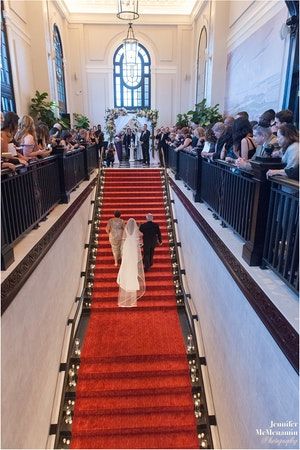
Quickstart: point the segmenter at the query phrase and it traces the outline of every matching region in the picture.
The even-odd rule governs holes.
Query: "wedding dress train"
[[[118,306],[125,307],[132,307],[137,306],[137,301],[145,292],[145,280],[142,256],[140,245],[140,232],[135,220],[136,219],[130,218],[127,223],[124,230],[124,240],[122,250],[122,261],[117,278],[117,282],[119,285],[119,289]]]

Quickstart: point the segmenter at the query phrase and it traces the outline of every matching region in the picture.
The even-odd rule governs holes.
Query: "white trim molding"
[[[229,28],[229,32],[227,40],[228,53],[241,44],[245,40],[258,30],[264,24],[271,19],[282,10],[283,12],[283,23],[287,17],[288,12],[284,0],[274,0],[272,1],[254,1]],[[287,13],[284,15],[284,10]]]

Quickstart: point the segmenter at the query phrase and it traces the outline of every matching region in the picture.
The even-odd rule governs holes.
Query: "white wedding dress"
[[[145,280],[142,256],[140,245],[140,232],[135,220],[136,219],[130,218],[127,223],[124,230],[124,240],[122,250],[122,261],[117,278],[117,282],[119,285],[119,289],[118,306],[123,307],[133,307],[137,306],[137,301],[145,292]]]

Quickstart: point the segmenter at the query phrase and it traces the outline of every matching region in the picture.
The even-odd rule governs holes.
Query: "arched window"
[[[197,72],[196,95],[196,104],[203,100],[205,96],[206,71],[206,60],[207,38],[207,31],[205,26],[203,26],[200,35],[198,48],[197,63]]]
[[[59,109],[60,113],[66,113],[67,111],[65,84],[64,68],[63,55],[62,45],[59,31],[57,26],[54,24],[53,33],[53,38],[55,53],[55,67],[57,87]]]
[[[15,102],[13,88],[11,69],[6,29],[4,16],[3,11],[3,3],[1,0],[1,108],[2,112],[15,111]]]
[[[114,106],[118,108],[120,107],[124,107],[129,110],[132,109],[137,109],[150,108],[151,104],[150,100],[151,96],[151,87],[150,83],[151,79],[150,74],[150,67],[151,63],[149,53],[140,43],[138,46],[138,56],[136,65],[129,65],[125,63],[123,45],[118,48],[115,53],[113,63],[114,61]]]

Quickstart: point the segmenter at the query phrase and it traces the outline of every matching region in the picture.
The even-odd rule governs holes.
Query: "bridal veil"
[[[117,283],[119,284],[119,289],[118,306],[125,307],[132,307],[137,306],[137,301],[145,292],[145,280],[142,256],[140,245],[140,232],[135,220],[136,219],[130,218],[127,223],[124,230],[124,239],[122,251],[122,260],[117,279]]]

